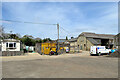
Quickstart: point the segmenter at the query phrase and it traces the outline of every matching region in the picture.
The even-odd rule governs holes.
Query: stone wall
[[[80,36],[77,41],[77,43],[79,46],[79,50],[88,51],[89,51],[91,46],[94,46],[94,44],[92,44],[88,39],[87,41],[86,37],[82,36]]]
[[[90,51],[91,46],[94,46],[94,44],[93,44],[88,40],[87,39],[86,50],[86,51]]]
[[[77,42],[78,41],[74,42],[70,42],[70,52],[74,52],[78,51]]]

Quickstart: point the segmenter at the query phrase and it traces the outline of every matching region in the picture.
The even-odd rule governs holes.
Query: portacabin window
[[[9,48],[16,48],[16,43],[6,43],[6,47]]]
[[[16,47],[16,43],[14,43],[14,47]]]
[[[8,48],[8,43],[6,43],[6,47]]]
[[[9,47],[12,48],[14,44],[13,43],[9,43]]]

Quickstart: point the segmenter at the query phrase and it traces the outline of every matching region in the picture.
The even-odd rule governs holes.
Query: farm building
[[[103,34],[99,34],[87,32],[85,32],[81,33],[78,37],[77,42],[77,44],[80,50],[90,50],[90,47],[93,46],[106,46],[106,48],[112,48],[113,46],[114,40],[114,36],[116,35]]]
[[[70,52],[74,52],[78,51],[77,40],[77,38],[72,38],[69,40],[70,44]]]
[[[60,46],[60,47],[64,47],[65,49],[69,49],[70,48],[70,44],[68,40],[64,39],[59,39],[58,42]],[[56,40],[56,42],[57,42],[57,41]]]
[[[3,57],[4,56],[8,56],[6,55],[10,56],[20,54],[22,54],[21,50],[20,52],[21,45],[20,44],[20,40],[12,39],[3,39],[5,40],[1,40],[1,49]]]

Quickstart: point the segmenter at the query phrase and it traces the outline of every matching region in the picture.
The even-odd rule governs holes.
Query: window
[[[14,43],[14,47],[16,47],[16,43]]]
[[[9,47],[13,47],[13,43],[9,43]]]
[[[86,45],[87,44],[84,44],[84,48]]]
[[[6,47],[9,48],[16,48],[16,43],[12,43],[14,42],[10,43],[8,42],[7,44],[6,42]]]
[[[81,51],[82,49],[82,44],[80,47]]]
[[[8,48],[8,43],[6,43],[6,47]]]

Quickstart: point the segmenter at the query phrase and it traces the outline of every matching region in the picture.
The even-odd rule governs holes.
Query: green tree
[[[36,38],[35,41],[37,43],[42,43],[42,39],[38,38]]]
[[[42,42],[53,41],[49,38],[46,38],[42,40]]]
[[[31,35],[26,35],[22,36],[25,38],[28,37],[32,39],[35,38]]]
[[[18,38],[20,37],[15,34],[10,34],[9,38],[14,39],[20,39]]]
[[[36,41],[34,40],[32,36],[28,36],[24,35],[21,39],[22,43],[26,45],[27,46],[35,46]]]
[[[41,40],[40,38],[39,43],[42,43],[42,39]]]
[[[66,35],[66,40],[68,40],[68,37]]]
[[[42,42],[47,42],[47,39],[43,39]]]
[[[4,28],[1,24],[0,27],[0,38],[4,37],[3,36],[4,30]]]

